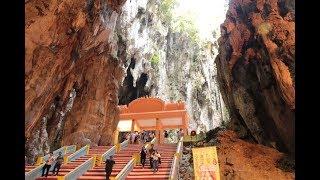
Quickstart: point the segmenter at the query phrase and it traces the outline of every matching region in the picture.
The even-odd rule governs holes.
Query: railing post
[[[116,146],[116,152],[119,152],[120,150],[120,143],[118,143],[114,146]]]
[[[140,157],[138,153],[134,153],[132,157],[134,158],[134,165],[137,165],[140,161]]]
[[[43,156],[39,156],[41,157],[38,157],[36,162],[35,165],[36,166],[38,166],[43,163]]]
[[[89,153],[90,147],[90,145],[86,145],[86,155],[90,154]]]
[[[69,160],[67,155],[65,155],[64,158],[64,163],[68,163]]]
[[[65,179],[64,176],[57,176],[57,180],[64,180]]]
[[[97,156],[98,155],[94,155],[93,159],[94,157],[93,162],[91,168],[92,170],[96,164]]]
[[[102,162],[102,155],[98,155],[96,158],[96,162],[97,160],[96,165],[96,166],[100,166]]]

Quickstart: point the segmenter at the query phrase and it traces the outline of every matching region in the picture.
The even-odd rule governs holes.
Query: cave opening
[[[146,90],[146,88],[145,87],[148,80],[148,74],[144,73],[142,73],[136,82],[136,86],[134,86],[134,79],[130,70],[135,68],[136,61],[135,58],[131,58],[131,61],[129,66],[127,69],[127,75],[124,80],[123,83],[123,84],[120,88],[118,96],[119,100],[119,105],[127,105],[132,101],[140,97],[148,96],[150,95],[150,91]]]

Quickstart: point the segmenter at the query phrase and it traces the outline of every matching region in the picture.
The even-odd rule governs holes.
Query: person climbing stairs
[[[64,176],[79,166],[86,161],[92,157],[96,155],[101,155],[107,151],[112,147],[110,146],[99,146],[95,147],[91,147],[89,150],[88,154],[82,156],[62,165],[59,172],[58,176],[54,176],[53,176],[51,172],[50,173],[48,177],[41,177],[35,179],[37,180],[44,180],[42,179],[51,180],[57,180],[59,175],[60,176]]]
[[[160,145],[155,145],[155,149],[160,153],[161,157],[161,164],[159,164],[159,168],[157,172],[153,173],[152,169],[151,169],[149,161],[149,157],[147,157],[146,163],[144,168],[143,169],[141,164],[136,165],[126,178],[126,180],[168,180],[174,155],[176,152],[177,145],[175,144],[158,144]]]
[[[118,175],[119,173],[126,165],[132,158],[132,157],[135,153],[139,153],[142,145],[134,144],[129,144],[127,148],[118,152],[113,156],[114,158],[115,163],[112,170],[111,177],[114,177]],[[103,161],[100,166],[97,166],[90,170],[89,170],[84,174],[77,179],[79,180],[100,180],[105,179],[105,165]]]

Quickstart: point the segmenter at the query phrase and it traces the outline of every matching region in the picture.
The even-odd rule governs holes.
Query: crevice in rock
[[[133,58],[131,58],[131,61],[129,66],[127,69],[127,74],[123,82],[123,84],[120,88],[118,97],[119,99],[119,105],[123,105],[128,104],[132,101],[140,97],[142,97],[150,95],[150,91],[145,89],[146,84],[148,80],[148,75],[145,73],[141,73],[139,78],[138,78],[136,83],[136,87],[134,87],[134,79],[131,73],[130,69],[134,69],[135,68],[136,60]]]

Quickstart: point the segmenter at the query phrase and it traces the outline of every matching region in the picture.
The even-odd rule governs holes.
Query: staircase
[[[33,165],[26,165],[25,168],[25,172],[28,172],[37,167],[39,166]]]
[[[64,176],[73,170],[86,161],[95,155],[100,155],[107,151],[112,146],[99,146],[95,147],[92,147],[89,149],[89,153],[86,155],[84,155],[74,160],[62,165],[59,172],[58,176],[55,176],[54,177],[50,171],[49,174],[47,178],[45,177],[40,177],[35,180],[40,180],[44,179],[49,180],[57,180],[59,175],[60,176]],[[67,154],[67,156],[69,155],[71,154]]]
[[[172,162],[174,157],[174,155],[176,152],[177,145],[176,144],[170,145],[172,144],[161,144],[155,146],[155,149],[160,153],[161,157],[161,164],[159,164],[159,168],[157,172],[153,173],[153,169],[150,168],[149,156],[147,156],[145,167],[143,169],[139,161],[138,165],[136,165],[126,178],[128,180],[168,180],[169,178],[170,171]]]
[[[111,176],[116,177],[120,171],[125,167],[127,163],[131,160],[134,153],[139,153],[142,147],[142,145],[130,144],[127,148],[118,152],[114,155],[115,165],[114,163],[112,174],[111,172]],[[89,170],[84,174],[77,179],[80,180],[105,180],[105,165],[103,161],[100,166],[97,166],[90,170]]]

